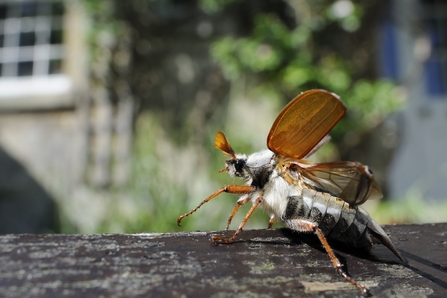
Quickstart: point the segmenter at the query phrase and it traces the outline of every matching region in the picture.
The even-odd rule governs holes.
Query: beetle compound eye
[[[238,159],[235,164],[235,168],[237,172],[241,172],[246,163],[246,161],[242,159]]]

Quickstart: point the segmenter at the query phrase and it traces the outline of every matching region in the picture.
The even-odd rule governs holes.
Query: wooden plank
[[[0,294],[6,297],[61,297],[65,296],[104,297],[118,296],[127,297],[139,296],[146,297],[297,297],[351,297],[360,295],[358,290],[337,275],[328,257],[314,236],[297,234],[285,229],[244,231],[236,243],[228,245],[216,245],[210,242],[210,236],[215,234],[230,236],[232,232],[190,232],[159,234],[51,235],[0,235]],[[408,259],[408,264],[401,264],[394,255],[382,246],[374,247],[371,255],[363,254],[346,249],[337,248],[337,255],[353,277],[371,287],[372,293],[380,297],[407,297],[444,296],[447,292],[447,223],[437,224],[386,226],[385,230],[404,257]]]

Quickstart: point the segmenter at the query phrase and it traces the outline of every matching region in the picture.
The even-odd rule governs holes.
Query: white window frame
[[[27,17],[18,18],[13,15],[6,15],[6,19],[0,21],[0,33],[5,35],[3,46],[0,50],[0,61],[3,65],[0,80],[0,112],[30,110],[72,108],[75,104],[74,90],[79,89],[79,76],[85,74],[85,62],[78,59],[85,57],[85,52],[80,54],[79,49],[84,50],[83,45],[79,40],[83,38],[83,18],[78,1],[46,0],[0,0],[0,5],[16,5],[17,3],[34,2],[38,5],[45,2],[61,2],[64,6],[64,15]],[[35,31],[36,46],[19,46],[18,39],[19,33],[28,30]],[[18,63],[31,60],[33,64],[32,74],[25,76],[18,76]],[[63,39],[61,44],[50,44],[48,35],[51,30],[62,30]],[[50,60],[59,60],[61,64],[59,73],[49,73]],[[69,61],[68,57],[79,61]],[[85,86],[85,78],[82,78],[82,82]]]

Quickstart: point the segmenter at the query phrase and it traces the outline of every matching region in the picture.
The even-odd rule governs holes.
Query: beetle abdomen
[[[327,193],[324,193],[309,189],[304,189],[301,196],[295,196],[289,197],[287,207],[282,217],[286,225],[288,220],[297,219],[305,219],[316,223],[326,237],[330,240],[351,245],[357,248],[367,250],[371,249],[373,242],[368,232],[367,226],[369,221],[372,220],[367,213],[356,207],[350,207],[349,204],[338,198],[334,197]]]

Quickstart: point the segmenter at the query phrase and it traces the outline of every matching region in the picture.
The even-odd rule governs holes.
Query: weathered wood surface
[[[0,235],[0,296],[7,297],[222,297],[351,297],[360,295],[360,291],[348,283],[335,272],[328,257],[319,244],[315,237],[298,235],[287,229],[271,230],[253,230],[243,232],[238,242],[230,245],[215,245],[210,242],[210,234],[231,235],[232,231],[224,232],[192,232],[157,234],[54,235]],[[403,256],[409,260],[407,264],[400,263],[394,255],[382,246],[375,247],[370,255],[360,255],[348,249],[336,249],[337,255],[353,277],[369,286],[376,297],[447,297],[447,223],[439,224],[386,226],[385,230]]]

